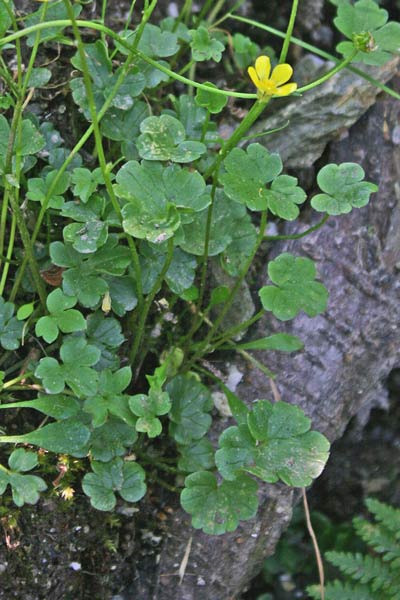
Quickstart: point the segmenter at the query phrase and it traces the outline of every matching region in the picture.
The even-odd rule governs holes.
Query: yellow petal
[[[269,78],[271,68],[270,59],[268,56],[261,56],[256,59],[255,64],[255,69],[258,76],[260,80],[265,80]]]
[[[286,96],[292,94],[297,88],[297,84],[295,83],[290,83],[280,87],[276,89],[275,95],[280,96]]]
[[[260,81],[254,68],[255,67],[249,67],[248,69],[248,73],[254,85],[259,89]]]
[[[269,79],[264,81],[260,81],[258,88],[266,94],[271,96],[276,94],[278,93],[278,89],[276,85],[272,80]]]
[[[277,85],[281,85],[287,82],[291,77],[293,73],[292,67],[288,64],[279,64],[274,68],[272,73],[271,78]]]

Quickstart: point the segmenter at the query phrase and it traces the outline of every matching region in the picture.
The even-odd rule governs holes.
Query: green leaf
[[[95,428],[101,426],[107,421],[109,414],[117,417],[133,428],[136,424],[136,420],[133,416],[129,408],[129,403],[130,397],[121,393],[129,384],[132,375],[130,367],[125,367],[113,373],[110,369],[105,369],[100,372],[99,377],[98,393],[94,396],[87,398],[84,402],[84,410],[92,415],[92,424]]]
[[[142,498],[146,492],[145,477],[145,472],[139,464],[132,462],[124,462],[118,457],[107,463],[93,461],[91,465],[93,472],[85,475],[82,482],[82,486],[84,493],[90,497],[90,501],[93,507],[99,510],[106,511],[112,510],[115,507],[116,501],[115,493],[118,492],[123,499],[129,502],[136,502]]]
[[[32,475],[22,475],[19,473],[0,471],[0,493],[4,493],[5,490],[8,484],[10,484],[14,503],[19,507],[23,506],[23,503],[34,504],[39,500],[39,491],[44,491],[47,487],[43,479]]]
[[[377,185],[366,181],[362,181],[365,175],[364,171],[361,166],[355,163],[343,163],[339,165],[330,164],[323,167],[319,172],[317,177],[317,181],[320,188],[324,193],[318,194],[312,198],[311,203],[314,209],[320,212],[325,212],[331,215],[336,215],[348,213],[354,208],[359,208],[368,204],[370,195],[378,190]]]
[[[49,22],[57,20],[69,20],[69,15],[64,3],[65,2],[59,1],[44,4],[36,11],[25,17],[24,20],[26,27],[45,22]],[[47,27],[40,32],[40,43],[54,39],[58,39],[58,41],[63,41],[62,31],[65,27],[55,26],[53,27]],[[27,35],[27,43],[31,48],[35,43],[37,34],[35,31]],[[82,6],[79,4],[73,4],[72,8],[75,18],[77,18],[82,10]]]
[[[91,44],[83,44],[84,53],[88,69],[91,77],[96,87],[103,88],[107,86],[112,72],[112,64],[108,54],[107,48],[102,40],[98,40]],[[78,50],[74,57],[71,58],[72,65],[77,69],[81,71],[83,70],[79,51]]]
[[[42,478],[32,475],[23,475],[19,473],[8,473],[9,483],[12,489],[13,502],[19,507],[23,506],[26,503],[31,505],[36,504],[39,499],[39,493],[48,487]]]
[[[80,337],[70,337],[65,339],[61,347],[60,354],[63,364],[59,364],[57,360],[51,357],[46,357],[41,359],[35,371],[35,376],[42,379],[45,390],[50,394],[57,394],[63,391],[67,384],[78,397],[91,396],[96,393],[98,377],[96,372],[91,367],[98,362],[100,355],[100,350],[96,347],[88,344],[84,338]]]
[[[283,333],[279,333],[246,343],[238,344],[237,347],[246,350],[277,350],[287,352],[291,352],[299,350],[305,347],[303,343],[297,336]]]
[[[267,193],[269,210],[275,215],[289,221],[295,220],[299,214],[299,209],[297,205],[302,204],[306,198],[306,194],[303,189],[297,186],[298,180],[294,177],[286,175],[280,175],[271,184],[270,190]]]
[[[123,221],[123,228],[125,232],[134,237],[140,239],[144,239],[155,244],[160,244],[173,236],[180,224],[180,220],[178,212],[175,206],[170,203],[166,203],[162,206],[159,206],[157,212],[150,209],[150,202],[147,206],[136,198],[129,201],[122,209]]]
[[[244,70],[249,66],[254,64],[257,57],[261,54],[260,47],[247,36],[243,35],[240,33],[234,33],[232,40],[234,53],[233,57],[236,64],[239,69]]]
[[[280,479],[288,485],[298,487],[308,486],[322,471],[329,456],[329,442],[323,435],[315,431],[309,431],[311,422],[298,407],[283,402],[271,403],[265,399],[257,402],[247,419],[247,425],[243,424],[238,427],[231,427],[224,431],[219,440],[220,449],[216,453],[216,463],[219,471],[225,479],[232,480],[242,471],[246,471],[269,483],[274,483]]]
[[[72,172],[71,180],[73,184],[73,192],[76,197],[77,195],[84,204],[88,201],[90,197],[96,190],[99,184],[103,184],[104,182],[100,167],[92,171],[85,168],[75,168]]]
[[[90,435],[90,431],[82,422],[75,418],[71,418],[59,422],[51,423],[27,434],[11,436],[0,436],[0,443],[24,443],[36,445],[52,452],[59,453],[74,454],[74,452],[80,450],[88,440]]]
[[[136,423],[136,430],[140,432],[145,432],[151,439],[161,434],[162,428],[161,422],[157,417],[168,413],[171,407],[171,402],[168,393],[151,388],[147,397],[144,393],[133,396],[129,399],[129,407],[134,414],[139,417]]]
[[[223,95],[214,93],[211,91],[209,92],[201,88],[198,88],[195,98],[196,103],[200,106],[205,108],[212,114],[219,114],[226,105],[228,101],[228,97]],[[205,82],[204,84],[212,89],[219,89],[214,84],[209,82]]]
[[[65,419],[76,415],[81,409],[80,403],[76,399],[69,396],[58,395],[46,396],[39,395],[36,400],[22,401],[1,404],[0,409],[4,409],[15,408],[19,409],[24,408],[31,408],[59,420]]]
[[[135,428],[127,424],[116,417],[110,416],[105,424],[99,427],[95,428],[92,432],[86,447],[81,449],[81,455],[84,456],[90,451],[92,457],[96,460],[103,462],[107,462],[116,457],[126,454],[126,448],[131,446],[137,441],[137,434]]]
[[[27,319],[33,312],[34,308],[34,303],[32,302],[33,303],[28,303],[21,306],[19,308],[17,312],[16,318],[20,321]]]
[[[72,223],[64,227],[63,232],[64,241],[72,245],[73,248],[82,254],[93,253],[99,248],[105,244],[108,238],[108,225],[114,225],[113,216],[105,219],[105,199],[99,195],[93,195],[84,203],[68,202],[64,204],[61,210],[61,215],[78,222]]]
[[[327,305],[328,293],[325,287],[320,282],[315,282],[316,270],[314,262],[307,258],[297,258],[288,253],[284,253],[268,264],[268,274],[271,280],[275,285],[267,285],[260,289],[259,294],[262,304],[265,309],[273,312],[274,316],[283,321],[291,319],[297,315],[301,310],[311,317],[316,316],[325,310]]]
[[[190,30],[189,33],[191,34],[192,40],[190,44],[192,52],[192,58],[197,62],[209,60],[213,60],[218,63],[222,57],[222,53],[225,48],[221,42],[211,36],[209,31],[205,27],[201,26],[196,30]]]
[[[194,99],[185,94],[183,94],[176,98],[172,99],[174,111],[168,111],[168,114],[170,114],[179,120],[183,125],[185,129],[187,138],[206,142],[213,141],[218,138],[218,134],[215,123],[211,122],[207,117],[207,111],[203,108],[197,105]],[[203,139],[204,133],[205,131],[205,138]]]
[[[5,302],[1,296],[0,298],[0,345],[6,350],[14,350],[19,347],[23,329],[23,323],[13,316],[15,308],[11,302]]]
[[[228,264],[230,259],[229,246],[236,238],[236,233],[240,236],[243,232],[242,226],[244,221],[247,219],[245,206],[230,201],[219,188],[217,190],[213,210],[213,215],[209,237],[208,256],[214,256],[226,251],[223,257],[224,263]],[[204,210],[193,215],[193,222],[188,224],[183,224],[182,229],[183,239],[179,241],[179,244],[184,251],[198,256],[202,256],[204,252],[204,247],[205,233],[207,228],[208,210]],[[236,255],[237,248],[233,248],[232,259],[232,265],[236,268],[237,264],[240,264],[240,259]],[[246,239],[243,249],[245,254],[250,249]],[[245,237],[249,233],[246,228]]]
[[[77,399],[70,396],[59,395],[45,396],[40,394],[36,400],[24,402],[23,404],[19,403],[19,406],[30,407],[56,419],[61,420],[77,415],[81,408],[80,404]]]
[[[48,195],[48,191],[52,185],[54,180],[58,175],[58,171],[50,171],[45,178],[32,178],[28,180],[28,191],[26,195],[30,200],[40,202],[42,206]],[[63,195],[69,187],[70,176],[69,173],[63,173],[53,190],[47,206],[49,208],[61,209],[64,203]]]
[[[87,323],[87,337],[88,343],[95,346],[100,350],[101,354],[99,361],[94,368],[100,370],[107,368],[117,369],[119,366],[119,358],[116,350],[124,341],[121,324],[115,319],[109,316],[106,318],[103,313],[99,311],[88,316]]]
[[[70,246],[57,241],[50,244],[50,253],[53,264],[67,268],[63,274],[63,290],[67,295],[76,296],[81,304],[86,307],[92,307],[97,304],[108,289],[104,275],[122,276],[131,260],[130,250],[126,246],[118,245],[118,240],[116,236],[110,234],[107,241],[99,250],[88,256],[83,256]]]
[[[10,455],[8,461],[9,467],[14,471],[29,471],[38,465],[38,460],[36,452],[28,451],[22,448],[16,448]]]
[[[185,445],[190,444],[194,441],[203,437],[210,427],[212,419],[209,413],[213,405],[209,390],[204,386],[192,375],[179,375],[175,377],[167,384],[166,389],[169,394],[172,404],[171,410],[169,416],[170,420],[169,433],[176,440],[178,444]]]
[[[211,443],[203,437],[200,441],[194,443],[189,446],[179,446],[180,458],[178,462],[178,466],[179,470],[190,473],[201,470],[211,469],[215,466],[214,457],[214,449]]]
[[[164,167],[158,162],[149,162],[143,161],[141,164],[135,161],[129,161],[119,171],[116,177],[117,185],[115,189],[118,196],[133,201],[139,201],[143,205],[148,204],[148,212],[165,210],[169,203],[173,205],[184,215],[185,222],[190,222],[192,213],[204,210],[211,202],[210,194],[206,187],[203,177],[196,171],[190,171],[175,165]]]
[[[165,276],[165,280],[172,292],[181,295],[186,289],[190,288],[194,281],[197,262],[192,256],[184,252],[179,248],[174,248],[172,260]],[[167,254],[167,250],[164,245],[159,246],[142,243],[140,246],[140,262],[142,273],[142,289],[145,294],[149,293],[153,287],[164,266]]]
[[[249,145],[246,151],[236,147],[223,162],[227,172],[220,177],[220,181],[224,186],[224,190],[228,197],[237,202],[244,204],[251,210],[264,210],[268,208],[272,213],[286,220],[294,220],[299,214],[298,204],[303,203],[306,197],[305,193],[297,184],[297,179],[286,175],[278,176],[282,169],[282,163],[278,154],[272,154],[259,143]],[[266,183],[271,183],[270,189],[265,187]]]
[[[25,156],[34,154],[42,150],[45,144],[45,140],[39,131],[33,123],[28,118],[22,121],[21,134],[20,141],[15,143],[15,151],[17,155]]]
[[[22,120],[21,134],[15,142],[14,149],[17,155],[25,156],[34,154],[42,149],[45,144],[44,138],[34,125],[29,119]],[[0,115],[0,156],[5,157],[7,153],[8,144],[10,135],[10,127],[7,120],[4,115]]]
[[[351,40],[354,33],[367,32],[372,32],[378,29],[384,25],[388,18],[388,14],[386,10],[382,9],[372,0],[360,0],[353,5],[347,2],[339,5],[338,10],[338,15],[334,20],[335,26],[347,37]]]
[[[75,305],[77,301],[76,297],[64,295],[60,288],[58,288],[50,293],[46,302],[50,315],[42,317],[37,321],[35,328],[36,335],[43,337],[47,343],[52,343],[58,336],[59,330],[65,333],[70,333],[86,329],[86,321],[81,313],[71,307]]]
[[[44,87],[48,83],[51,78],[51,70],[44,68],[33,68],[31,72],[28,84],[28,87],[39,88]]]
[[[121,110],[114,107],[110,107],[102,119],[100,124],[102,133],[110,139],[117,141],[130,141],[138,137],[140,129],[140,123],[148,116],[149,110],[147,105],[143,102],[135,100],[129,110]]]
[[[82,254],[94,253],[98,249],[104,245],[107,240],[108,234],[108,229],[107,224],[97,219],[89,220],[84,224],[78,223],[72,223],[64,227],[63,233],[64,241],[71,244],[75,250]]]
[[[199,471],[188,476],[185,480],[185,488],[181,494],[181,504],[185,511],[192,515],[192,525],[197,529],[202,529],[206,534],[219,535],[236,529],[240,520],[247,520],[255,516],[258,506],[257,492],[258,486],[254,480],[244,475],[239,476],[234,482],[225,481],[218,485],[216,478],[212,473],[205,471]]]
[[[173,56],[179,49],[177,32],[163,31],[157,26],[147,23],[144,28],[138,46],[138,50],[150,57],[155,58],[159,57],[163,58]],[[119,34],[130,44],[134,43],[136,36],[136,32],[129,31]],[[125,55],[129,54],[129,51],[123,46],[116,42],[116,46],[121,53]]]
[[[206,152],[206,147],[203,143],[195,141],[187,141],[184,126],[176,119],[168,115],[164,114],[159,117],[153,116],[145,119],[141,122],[140,129],[141,133],[136,143],[139,154],[143,159],[155,161],[168,161],[186,163],[196,160]]]
[[[12,23],[12,18],[11,20],[10,14],[14,9],[13,3],[6,0],[1,0],[0,5],[0,37],[3,37],[6,32]],[[8,6],[8,11],[7,9],[6,2]]]
[[[188,222],[194,219],[194,214],[208,206],[211,200],[203,179],[198,172],[191,172],[176,165],[172,165],[165,168],[159,163],[128,161],[117,174],[115,190],[117,195],[128,200],[122,210],[123,218],[123,225],[126,232],[140,239],[145,239],[156,244],[160,244],[173,235],[181,221]]]

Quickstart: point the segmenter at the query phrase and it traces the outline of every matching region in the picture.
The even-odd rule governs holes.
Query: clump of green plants
[[[117,32],[106,26],[107,0],[103,0],[100,20],[80,19],[84,3],[69,0],[43,1],[31,15],[19,16],[11,0],[0,0],[0,107],[0,182],[3,196],[0,215],[0,325],[1,411],[15,411],[19,430],[5,428],[0,437],[9,461],[0,466],[0,493],[11,493],[17,506],[35,503],[47,487],[36,448],[54,457],[54,470],[62,463],[64,476],[56,479],[60,495],[69,499],[79,485],[97,510],[113,511],[118,498],[136,503],[146,495],[147,482],[156,470],[158,482],[173,489],[184,480],[180,495],[183,508],[192,516],[193,526],[211,534],[223,534],[256,515],[258,481],[304,487],[322,472],[329,453],[329,440],[311,428],[311,420],[287,398],[282,401],[259,399],[249,408],[209,366],[208,356],[217,351],[239,352],[271,378],[275,375],[251,354],[256,349],[291,353],[302,349],[304,341],[282,332],[242,343],[238,337],[266,313],[283,322],[303,312],[311,318],[326,310],[329,292],[319,280],[316,266],[310,258],[284,253],[264,266],[268,281],[259,291],[260,310],[240,323],[227,324],[228,314],[264,241],[278,239],[266,234],[267,218],[294,221],[307,200],[322,220],[301,236],[323,226],[328,218],[365,206],[378,186],[365,180],[363,169],[355,163],[327,164],[316,175],[320,192],[309,199],[295,177],[285,174],[280,156],[266,149],[248,130],[276,98],[302,95],[354,63],[383,64],[400,46],[400,24],[387,21],[389,15],[372,0],[340,1],[335,25],[347,40],[339,44],[332,69],[304,87],[298,87],[292,68],[286,61],[292,37],[298,2],[294,1],[286,33],[235,15],[235,8],[223,15],[223,2],[205,2],[195,15],[188,0],[177,17],[150,22],[158,0],[145,0],[143,11],[136,10],[133,0],[125,28]],[[30,110],[32,99],[59,85],[77,108],[67,142],[50,115]],[[224,430],[216,448],[207,437],[212,420],[211,384],[220,386],[236,424]],[[227,25],[240,22],[284,38],[279,58],[243,34],[227,35]],[[231,97],[248,101],[248,111],[228,140],[220,137],[217,118]],[[236,71],[234,85],[250,91],[222,90],[215,82],[202,80],[202,65],[217,64],[229,74]],[[56,79],[59,48],[70,65],[68,81]],[[216,263],[230,276],[230,285],[214,285],[211,271]],[[67,474],[75,458],[80,464],[73,477]]]
[[[394,600],[400,597],[400,545],[399,540],[400,510],[371,498],[366,500],[367,507],[374,517],[374,523],[358,516],[353,521],[354,529],[357,535],[367,546],[368,553],[331,551],[325,554],[327,560],[339,570],[344,577],[344,581],[336,579],[325,586],[325,600]],[[309,586],[308,591],[312,598],[320,599],[320,586]]]

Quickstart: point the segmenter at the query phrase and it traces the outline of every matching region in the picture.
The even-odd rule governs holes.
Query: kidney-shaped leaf
[[[118,492],[123,499],[129,502],[136,502],[142,498],[146,492],[145,473],[142,467],[138,464],[134,462],[124,462],[121,458],[116,458],[109,462],[104,463],[93,461],[91,465],[93,472],[85,475],[82,482],[82,486],[85,494],[89,496],[91,504],[96,509],[105,511],[112,510],[116,503],[115,493]]]
[[[285,252],[269,263],[268,268],[268,273],[271,280],[275,285],[267,285],[260,289],[259,294],[262,304],[265,309],[273,312],[274,316],[283,321],[291,319],[297,315],[302,310],[310,317],[316,316],[325,310],[327,305],[328,293],[323,284],[315,281],[316,269],[312,259],[297,257]]]
[[[312,198],[311,204],[315,210],[332,215],[337,215],[350,212],[354,208],[359,208],[368,204],[370,195],[378,190],[378,186],[372,182],[362,181],[365,175],[364,171],[361,166],[355,163],[343,163],[339,165],[333,164],[329,164],[323,167],[319,172],[317,177],[317,181],[320,188],[324,193],[318,194]]]
[[[257,491],[258,487],[256,482],[247,476],[242,474],[234,482],[224,481],[219,485],[214,474],[206,471],[199,471],[188,476],[185,480],[185,487],[181,494],[181,504],[185,511],[192,515],[192,526],[198,529],[202,529],[206,534],[219,535],[236,529],[240,520],[247,520],[255,516],[258,506]]]
[[[322,471],[329,456],[329,441],[317,431],[310,431],[310,422],[301,409],[283,402],[274,403],[264,400],[258,402],[248,417],[248,423],[229,428],[220,436],[219,444],[220,448],[216,453],[216,464],[223,477],[233,481],[241,471],[246,471],[269,483],[275,483],[279,479],[288,485],[298,487],[308,486]]]
[[[183,125],[176,119],[169,115],[164,114],[159,117],[153,116],[147,118],[143,120],[140,126],[141,134],[137,141],[137,145],[138,151],[141,157],[147,160],[152,160],[163,161],[170,160],[173,162],[188,163],[198,159],[206,151],[206,147],[203,143],[195,141],[186,141],[186,133]]]

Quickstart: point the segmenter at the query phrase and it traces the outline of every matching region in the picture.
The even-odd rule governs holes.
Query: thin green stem
[[[204,175],[204,179],[208,179],[214,172],[218,171],[223,161],[235,146],[236,147],[250,127],[257,119],[265,109],[271,98],[262,101],[258,100],[255,102],[245,117],[229,139],[225,142],[213,164],[208,168]]]
[[[211,8],[213,4],[214,0],[205,0],[205,1],[197,17],[195,25],[197,27],[198,25]]]
[[[265,314],[265,310],[263,308],[250,318],[240,324],[225,331],[222,335],[211,341],[212,347],[213,345],[213,350],[217,349],[221,345],[232,338],[236,335],[247,329],[261,318]]]
[[[3,389],[7,389],[13,386],[21,381],[26,379],[33,375],[33,372],[26,372],[24,373],[19,375],[11,380],[6,381],[3,385]],[[2,404],[1,408],[5,408],[7,406]],[[21,406],[21,403],[15,403],[19,406]]]
[[[206,181],[212,174],[213,178],[213,182],[211,194],[211,202],[208,209],[205,233],[204,251],[201,260],[201,275],[199,293],[199,297],[197,301],[197,318],[195,318],[185,338],[185,348],[188,348],[194,335],[204,321],[200,314],[205,292],[207,276],[209,250],[209,246],[211,234],[212,218],[219,172],[222,163],[225,158],[244,136],[248,130],[265,109],[270,99],[264,101],[257,100],[253,105],[246,116],[232,135],[224,144],[214,162],[209,168],[204,175]]]
[[[286,32],[279,60],[279,63],[285,63],[292,35],[298,8],[299,0],[293,0],[292,5],[291,12],[288,25]]]
[[[245,278],[264,237],[264,233],[267,221],[267,210],[262,212],[259,231],[253,250],[247,259],[244,266],[231,291],[218,317],[204,339],[199,345],[198,349],[194,353],[187,365],[188,369],[202,356],[209,351],[210,346],[209,345],[213,337],[218,330],[224,319],[231,307],[234,299],[244,279]]]
[[[217,0],[213,8],[209,14],[206,20],[209,25],[212,23],[222,8],[225,3],[226,0]]]
[[[16,227],[16,218],[13,213],[12,217],[10,230],[8,247],[7,251],[7,255],[4,261],[5,263],[4,265],[0,282],[0,296],[2,296],[4,292],[10,265],[14,262],[11,259],[13,251],[15,239]]]
[[[44,284],[40,276],[39,268],[33,250],[30,235],[19,205],[19,183],[21,163],[20,156],[17,155],[15,175],[13,171],[13,160],[15,141],[19,142],[22,134],[22,116],[25,104],[29,99],[29,95],[25,102],[25,96],[38,50],[41,36],[40,29],[36,33],[33,47],[23,82],[21,78],[20,52],[18,52],[18,80],[20,92],[14,111],[7,147],[4,170],[4,203],[1,217],[0,246],[0,253],[3,254],[4,239],[8,202],[10,203],[13,214],[11,230],[12,234],[9,241],[7,257],[11,259],[15,237],[15,223],[18,229],[31,270],[34,283],[44,310],[46,310],[46,293]],[[10,263],[6,263],[1,280],[1,290],[5,285]],[[43,7],[41,21],[45,18],[47,7]]]
[[[350,64],[354,57],[358,53],[355,51],[351,56],[339,63],[334,67],[327,72],[322,76],[316,80],[302,87],[297,89],[297,93],[301,93],[309,90],[314,88],[328,80],[340,71],[345,68]]]
[[[253,356],[241,348],[237,348],[233,342],[228,344],[231,348],[239,353],[244,358],[255,366],[264,374],[271,379],[275,379],[275,374],[258,360]]]
[[[176,474],[181,472],[175,467],[170,466],[165,464],[165,463],[158,460],[154,459],[146,454],[140,454],[139,456],[139,460],[141,464],[149,464],[154,466],[166,472]]]
[[[16,197],[14,194],[10,194],[10,203],[13,213],[15,216],[18,229],[31,270],[33,279],[44,311],[46,311],[46,300],[47,296],[44,284],[41,278],[38,265],[34,255],[29,232],[25,222],[25,219],[22,213]]]
[[[185,0],[185,1],[181,10],[175,22],[173,30],[175,32],[182,21],[186,24],[188,23],[190,16],[192,8],[192,0]]]
[[[162,283],[171,263],[173,256],[173,252],[174,246],[172,237],[168,241],[167,255],[163,267],[154,284],[150,292],[146,298],[138,320],[136,333],[130,354],[130,362],[133,366],[139,350],[141,346],[147,319],[151,306],[156,295],[161,287]]]

